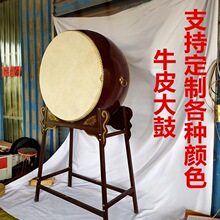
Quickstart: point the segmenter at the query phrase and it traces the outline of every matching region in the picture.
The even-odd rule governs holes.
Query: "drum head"
[[[100,54],[96,46],[88,36],[79,31],[67,31],[56,36],[48,46],[41,61],[39,81],[41,93],[47,107],[56,117],[66,121],[74,121],[82,119],[90,113],[94,109],[98,102],[102,92],[104,74],[102,62]]]

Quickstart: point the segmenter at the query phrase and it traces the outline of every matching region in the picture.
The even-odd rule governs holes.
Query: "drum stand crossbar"
[[[42,143],[40,156],[38,173],[35,197],[35,202],[39,201],[40,190],[43,190],[91,212],[104,218],[104,220],[108,220],[108,209],[126,196],[132,196],[134,212],[138,214],[138,208],[135,185],[132,162],[129,140],[131,135],[130,131],[131,125],[130,120],[132,116],[132,110],[127,107],[121,106],[115,113],[110,115],[108,111],[104,110],[96,109],[85,118],[77,122],[71,122],[63,121],[57,118],[49,111],[47,107],[42,107],[41,111],[42,115]],[[95,136],[99,141],[100,153],[100,160],[101,182],[73,172],[72,168],[73,152],[73,129],[77,129],[84,130],[87,134]],[[130,181],[130,188],[126,190],[106,183],[105,156],[105,150],[106,138],[121,134],[124,134],[128,166]],[[100,210],[52,189],[41,184],[41,181],[54,176],[64,173],[64,172],[68,172],[68,186],[72,188],[72,176],[101,186],[102,196],[102,210]],[[69,166],[66,168],[44,176],[42,176],[44,152],[46,141],[46,134],[47,130],[58,126],[63,127],[67,127],[70,129],[69,152]],[[107,200],[107,189],[110,189],[119,192],[120,194],[110,201]],[[108,134],[107,125],[110,125],[117,130]]]

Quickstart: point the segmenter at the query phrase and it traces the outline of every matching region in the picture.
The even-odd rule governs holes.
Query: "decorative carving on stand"
[[[97,119],[95,115],[92,116],[86,119],[84,123],[82,124],[85,125],[90,126],[94,126],[97,121]]]
[[[103,110],[101,114],[102,118],[104,121],[102,123],[102,129],[103,129],[101,133],[102,133],[102,138],[103,143],[104,147],[106,143],[107,127],[106,126],[108,122],[110,117],[109,113],[105,110]]]
[[[42,133],[48,130],[49,129],[53,129],[57,127],[55,126],[50,126],[52,127],[47,126],[47,119],[51,120],[52,121],[57,121],[57,119],[53,114],[49,112],[47,107],[43,106],[41,108],[41,120],[40,122],[42,127],[41,131]]]

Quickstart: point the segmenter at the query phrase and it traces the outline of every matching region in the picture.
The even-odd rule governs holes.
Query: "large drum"
[[[44,101],[49,110],[57,117],[62,120],[69,121],[76,121],[84,118],[96,108],[105,109],[112,113],[117,110],[124,100],[128,91],[129,81],[129,71],[128,66],[123,54],[115,44],[107,38],[102,35],[92,31],[84,30],[76,31],[66,31],[56,36],[49,45],[45,52],[41,63],[39,80],[41,93]]]

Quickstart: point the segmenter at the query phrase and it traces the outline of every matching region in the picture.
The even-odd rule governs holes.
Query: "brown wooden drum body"
[[[55,37],[46,50],[41,63],[40,72],[40,87],[42,96],[49,110],[57,117],[66,121],[76,121],[85,117],[96,108],[105,109],[112,113],[117,110],[124,100],[128,91],[129,83],[129,71],[127,63],[124,56],[120,50],[112,41],[100,34],[89,30],[78,30],[76,31],[67,31]]]

